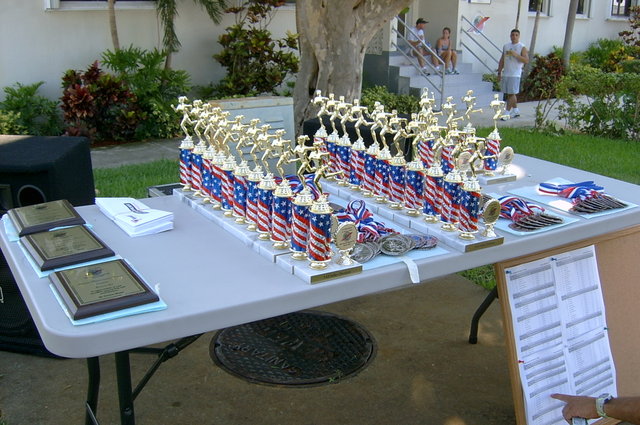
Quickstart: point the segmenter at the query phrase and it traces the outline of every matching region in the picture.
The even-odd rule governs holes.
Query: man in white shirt
[[[503,53],[500,59],[497,71],[502,90],[507,96],[507,102],[506,109],[510,118],[515,118],[520,116],[520,112],[517,106],[517,95],[519,92],[521,75],[524,65],[529,62],[528,52],[524,44],[520,42],[520,31],[517,29],[513,29],[510,34],[511,42],[504,45],[503,49]],[[506,116],[502,119],[509,119]]]
[[[417,59],[420,67],[425,71],[427,71],[425,56],[431,56],[431,53],[424,47],[423,43],[430,47],[431,47],[429,43],[424,40],[424,27],[429,22],[420,17],[416,22],[416,27],[409,29],[407,36],[407,41],[416,49],[411,49],[413,54]],[[437,68],[437,61],[432,56],[432,62]]]

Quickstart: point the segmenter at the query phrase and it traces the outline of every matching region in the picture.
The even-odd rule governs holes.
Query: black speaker
[[[94,204],[95,193],[90,153],[90,145],[88,139],[80,137],[0,136],[0,206],[3,210],[66,198],[74,206]]]
[[[90,153],[89,139],[77,137],[0,136],[0,216],[8,209],[61,199],[66,199],[75,206],[94,204],[95,193]],[[45,348],[9,268],[4,256],[0,253],[0,350],[11,351],[37,355],[56,357]]]

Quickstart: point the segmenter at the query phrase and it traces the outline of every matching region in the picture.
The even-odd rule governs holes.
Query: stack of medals
[[[546,213],[543,207],[534,203],[528,202],[521,198],[510,196],[504,196],[499,199],[501,206],[501,210],[500,217],[508,219],[513,222],[508,225],[512,229],[523,232],[528,232],[535,231],[548,226],[559,224],[563,222],[563,218],[550,214]]]
[[[540,183],[538,189],[542,194],[552,195],[572,199],[573,205],[570,211],[577,213],[591,214],[613,209],[625,208],[628,205],[604,193],[604,187],[596,185],[593,181],[587,181],[583,182],[570,184],[562,184]]]
[[[355,223],[358,233],[358,242],[354,247],[351,255],[352,259],[360,263],[366,263],[381,253],[393,256],[402,255],[413,249],[429,249],[437,246],[437,239],[431,236],[416,234],[400,234],[390,228],[386,227],[384,223],[375,221],[371,212],[367,209],[364,201],[358,200],[349,203],[346,208],[335,213],[339,222],[349,221]]]

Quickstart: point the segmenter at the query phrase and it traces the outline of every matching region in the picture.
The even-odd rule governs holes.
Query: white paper
[[[140,201],[133,198],[121,197],[115,197],[113,198],[96,198],[96,204],[103,213],[112,220],[130,236],[141,236],[169,230],[173,228],[173,213],[150,208]]]
[[[506,278],[512,315],[515,343],[524,398],[527,423],[531,425],[565,424],[561,412],[563,403],[549,397],[553,393],[562,393],[595,396],[605,392],[616,395],[615,368],[609,344],[604,303],[597,267],[595,248],[591,246],[506,269]]]

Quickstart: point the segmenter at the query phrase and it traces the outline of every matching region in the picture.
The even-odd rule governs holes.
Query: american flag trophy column
[[[299,163],[297,167],[297,176],[299,180],[301,189],[295,196],[292,202],[291,239],[290,244],[291,258],[295,260],[307,260],[307,250],[309,226],[309,211],[314,199],[305,179],[305,172],[309,171],[310,164],[309,151],[317,149],[317,146],[306,146],[306,142],[310,139],[304,135],[298,137],[296,147],[294,151],[297,155]]]
[[[350,170],[349,179],[350,187],[354,190],[361,190],[363,179],[365,163],[366,149],[361,133],[360,127],[366,123],[364,116],[367,112],[367,108],[359,105],[359,99],[354,99],[354,103],[351,109],[352,117],[355,122],[354,127],[357,135],[357,139],[353,144],[351,148]]]
[[[246,211],[248,184],[247,180],[250,170],[248,163],[244,158],[243,148],[247,143],[246,130],[248,126],[241,123],[244,116],[237,115],[231,129],[232,133],[231,138],[232,142],[235,143],[234,149],[238,164],[234,170],[233,215],[237,224],[246,224]]]
[[[398,210],[404,208],[404,201],[406,174],[406,161],[403,154],[403,150],[400,144],[400,139],[406,140],[407,134],[403,125],[407,123],[405,119],[395,117],[390,120],[391,132],[394,133],[393,141],[396,153],[394,157],[389,162],[390,169],[389,180],[389,194],[390,208]]]
[[[329,153],[329,158],[330,172],[333,173],[340,170],[337,148],[337,144],[340,138],[337,130],[335,121],[338,117],[338,113],[337,106],[338,102],[334,98],[334,94],[330,93],[327,101],[326,102],[326,110],[329,116],[329,120],[332,128],[332,131],[326,139],[325,143],[327,152]],[[329,179],[333,181],[333,177]]]
[[[417,153],[417,147],[420,140],[418,136],[414,135],[412,143],[412,156],[413,160],[406,165],[406,182],[404,196],[404,204],[406,215],[418,217],[422,212],[425,184],[425,171],[424,166]]]
[[[496,171],[498,163],[497,159],[500,152],[501,144],[501,138],[497,126],[497,122],[503,115],[502,113],[505,106],[505,102],[499,99],[499,95],[495,95],[490,104],[491,109],[495,112],[493,117],[494,125],[494,130],[486,137],[486,155],[487,157],[484,162],[484,169],[485,175],[492,176]]]
[[[191,186],[190,177],[190,168],[191,152],[194,148],[194,145],[192,137],[189,133],[187,125],[192,125],[193,123],[190,116],[192,105],[187,103],[189,98],[181,95],[178,99],[179,102],[177,106],[171,106],[177,112],[182,112],[183,116],[180,126],[185,135],[179,147],[180,152],[179,159],[179,181],[182,186],[182,190],[190,190]]]
[[[458,218],[457,216],[459,201],[459,192],[461,188],[462,179],[457,169],[455,167],[444,176],[444,186],[442,207],[440,220],[442,224],[441,228],[446,231],[456,231]]]
[[[327,162],[323,162],[322,158],[327,153],[317,152],[313,152],[309,157],[316,160],[314,183],[319,192],[319,196],[311,205],[309,216],[309,230],[307,246],[307,253],[311,268],[317,270],[325,269],[330,261],[332,252],[330,247],[331,237],[331,217],[333,210],[330,206],[327,199],[327,195],[323,193],[319,179],[327,177],[330,166]]]
[[[424,193],[424,201],[423,212],[425,215],[424,220],[429,223],[435,223],[439,222],[443,206],[444,190],[444,174],[440,164],[440,159],[438,154],[436,154],[436,159],[427,171]]]
[[[351,112],[352,104],[344,102],[344,97],[340,95],[340,101],[337,106],[336,109],[343,133],[342,137],[338,140],[336,148],[339,168],[342,172],[342,173],[338,179],[338,185],[348,187],[351,173],[351,167],[350,160],[351,158],[352,144],[346,129],[346,122],[351,120]]]
[[[271,240],[275,249],[286,249],[290,246],[292,211],[292,203],[293,192],[289,180],[286,178],[283,166],[289,163],[291,158],[292,152],[289,145],[292,142],[281,138],[284,132],[278,133],[278,137],[272,144],[272,150],[271,155],[278,158],[276,166],[281,181],[274,192],[272,223]]]
[[[247,196],[246,213],[245,218],[248,223],[247,230],[254,231],[258,231],[258,204],[259,192],[258,187],[264,175],[263,169],[259,162],[258,155],[263,149],[257,138],[259,119],[251,120],[249,128],[247,130],[247,137],[246,142],[250,147],[250,154],[253,160],[254,167],[250,172],[247,178]]]

